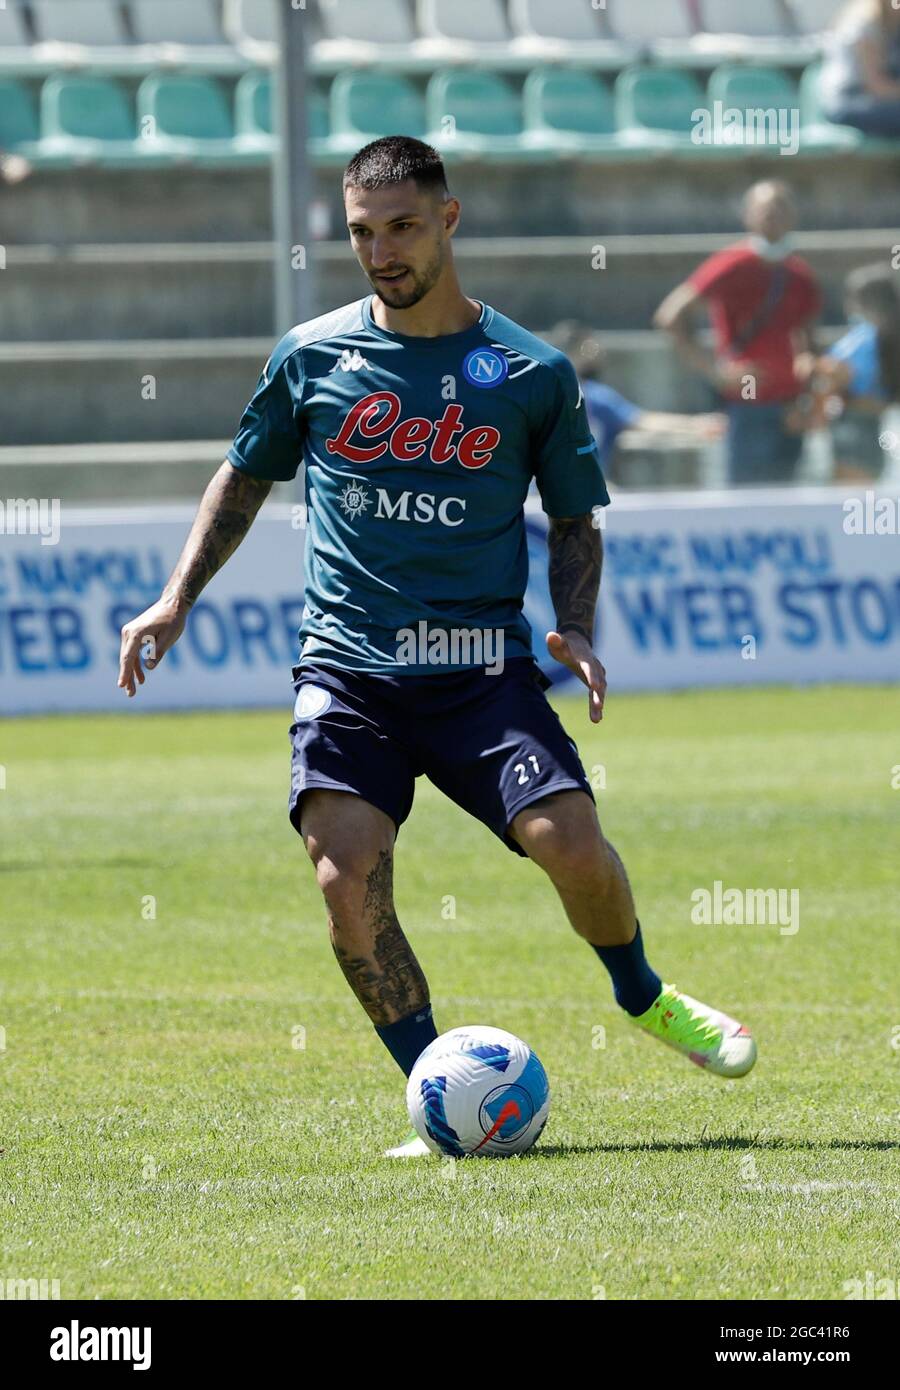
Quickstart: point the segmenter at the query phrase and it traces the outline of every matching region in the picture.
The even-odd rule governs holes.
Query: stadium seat
[[[7,150],[17,150],[38,140],[39,130],[35,105],[29,90],[22,82],[12,78],[0,78],[0,148]]]
[[[790,0],[790,9],[794,25],[800,33],[808,35],[820,35],[830,28],[842,10],[846,9],[846,0]]]
[[[507,26],[502,0],[418,0],[418,27],[425,41],[454,45],[458,50],[460,44],[483,45],[507,45],[511,37]]]
[[[522,130],[520,101],[516,92],[496,74],[471,70],[437,71],[429,81],[426,99],[429,138],[443,150],[479,154],[503,153],[509,155],[525,152],[519,138]]]
[[[727,150],[771,148],[776,154],[779,134],[789,134],[795,139],[799,136],[795,126],[799,123],[799,98],[795,83],[782,71],[770,68],[745,65],[725,65],[715,70],[710,76],[707,90],[709,103],[721,102],[724,108],[738,109],[742,112],[756,110],[776,112],[775,130],[769,125],[763,127],[764,139],[735,140],[731,132],[720,141],[722,148]],[[780,112],[788,113],[785,118],[790,122],[790,129],[786,132]]]
[[[133,0],[127,0],[134,36],[152,61],[188,62],[195,69],[204,67],[217,71],[227,71],[242,66],[240,56],[226,38],[221,24],[222,10],[217,0]]]
[[[822,66],[820,62],[809,65],[804,72],[800,84],[801,134],[801,153],[806,154],[824,154],[859,149],[865,142],[861,132],[852,127],[837,125],[826,120],[822,111],[819,88]]]
[[[792,108],[798,106],[798,90],[792,79],[782,70],[766,67],[746,65],[725,65],[716,69],[709,77],[708,94],[712,101],[720,100],[724,105],[746,110],[757,107]]]
[[[274,81],[270,74],[256,71],[243,74],[237,85],[235,95],[235,118],[236,144],[242,151],[255,152],[261,156],[271,156],[277,147],[276,122],[274,107]],[[324,151],[328,145],[329,129],[328,100],[319,89],[310,85],[307,89],[307,128],[311,149],[316,153]]]
[[[230,109],[222,88],[215,80],[201,75],[186,76],[158,74],[149,75],[142,83],[137,94],[138,131],[148,153],[163,152],[201,162],[210,162],[230,158],[241,151],[234,140]]]
[[[695,79],[684,71],[652,67],[630,68],[620,74],[615,86],[616,113],[620,139],[624,142],[641,145],[655,145],[665,149],[681,148],[688,150],[692,147],[691,132],[694,127],[693,113],[704,104],[705,98]]]
[[[339,74],[332,83],[330,98],[332,144],[356,149],[361,143],[391,133],[423,137],[426,128],[424,102],[419,92],[408,79],[375,71],[351,71]]]
[[[510,23],[515,35],[523,37],[532,36],[540,39],[561,40],[568,44],[589,44],[608,37],[608,32],[603,22],[603,11],[587,5],[574,5],[560,4],[558,0],[510,0]]]
[[[529,74],[523,87],[523,106],[526,140],[549,149],[573,150],[578,152],[611,153],[619,149],[616,131],[614,103],[610,89],[589,71],[555,67],[536,69]]]
[[[324,40],[352,41],[378,46],[388,44],[407,45],[413,42],[416,36],[409,10],[403,0],[380,0],[374,5],[371,0],[318,0]]]
[[[688,0],[607,0],[607,19],[611,32],[622,42],[631,44],[641,50],[650,50],[658,56],[674,61],[688,58],[692,51],[692,39],[694,27]]]
[[[107,48],[111,46],[128,47],[130,40],[120,5],[114,0],[31,0],[31,7],[38,41],[68,44],[96,48]]]
[[[717,61],[727,61],[732,58],[744,61],[798,63],[809,59],[816,47],[796,33],[786,0],[699,0],[699,18],[702,31],[695,40],[696,49]]]
[[[225,0],[224,21],[225,32],[234,43],[248,42],[261,45],[276,45],[278,40],[278,26],[275,6],[276,0]],[[304,12],[298,11],[298,17],[306,18]]]
[[[99,76],[61,74],[50,78],[44,84],[41,95],[41,153],[72,162],[96,161],[128,167],[147,163],[150,153],[136,137],[136,124],[132,103],[124,87],[111,79]]]
[[[253,63],[272,66],[278,59],[279,26],[275,0],[223,0],[223,28],[226,36],[237,52]],[[307,0],[307,8],[288,11],[292,21],[303,26],[307,49],[311,50],[321,37],[320,11],[313,7],[313,0]]]
[[[594,8],[588,4],[560,4],[558,0],[510,0],[509,21],[515,37],[512,47],[513,52],[542,60],[568,59],[600,68],[620,70],[627,63],[637,59],[638,53],[634,45],[626,45],[612,36],[606,23],[604,10]]]
[[[43,86],[41,97],[41,126],[43,139],[98,142],[103,141],[132,141],[137,137],[134,115],[124,90],[118,83],[106,78],[65,74],[50,78]]]
[[[139,42],[149,44],[215,45],[223,43],[223,34],[219,24],[219,9],[213,0],[191,0],[190,4],[182,0],[127,0],[134,33]]]

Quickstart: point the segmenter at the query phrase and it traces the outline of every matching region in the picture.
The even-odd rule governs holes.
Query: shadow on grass
[[[702,1136],[695,1140],[651,1140],[635,1142],[586,1145],[545,1145],[531,1151],[523,1157],[547,1157],[610,1153],[679,1153],[723,1150],[730,1151],[744,1150],[797,1152],[802,1151],[900,1151],[900,1141],[868,1139],[819,1141],[802,1139],[793,1140],[780,1137],[764,1138],[728,1134],[719,1136]]]

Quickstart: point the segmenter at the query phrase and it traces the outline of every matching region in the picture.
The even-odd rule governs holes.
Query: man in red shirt
[[[797,220],[792,195],[784,183],[767,181],[752,186],[744,198],[743,219],[749,238],[711,256],[665,299],[655,315],[655,325],[671,333],[681,357],[702,372],[721,393],[729,419],[727,446],[730,481],[736,485],[792,481],[802,448],[802,434],[791,428],[791,406],[805,386],[812,360],[809,327],[822,305],[817,280],[808,264],[791,250],[791,233]],[[706,301],[716,346],[711,354],[694,337],[696,312],[700,301]]]

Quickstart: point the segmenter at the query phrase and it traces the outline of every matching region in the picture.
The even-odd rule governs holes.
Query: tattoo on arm
[[[331,915],[332,948],[344,974],[373,1024],[384,1026],[428,1005],[429,993],[424,974],[407,940],[395,913],[392,890],[392,855],[383,850],[368,877],[363,913],[373,943],[371,953],[357,957],[340,945],[341,927]]]
[[[548,534],[549,568],[549,586],[557,620],[557,629],[562,635],[566,629],[573,629],[592,643],[596,605],[602,568],[602,544],[599,530],[594,526],[592,515],[573,518],[550,518]]]
[[[201,501],[196,518],[177,565],[163,592],[163,598],[177,600],[192,606],[205,586],[240,544],[272,486],[272,482],[250,476],[226,462],[212,478]]]

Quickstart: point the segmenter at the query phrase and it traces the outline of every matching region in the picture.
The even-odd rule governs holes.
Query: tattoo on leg
[[[337,939],[343,934],[333,915],[330,921],[333,950],[345,976],[373,1024],[384,1026],[428,1004],[429,1000],[428,986],[421,968],[407,940],[394,910],[392,892],[392,856],[383,850],[368,876],[363,911],[372,936],[372,954],[355,956],[340,946]]]

